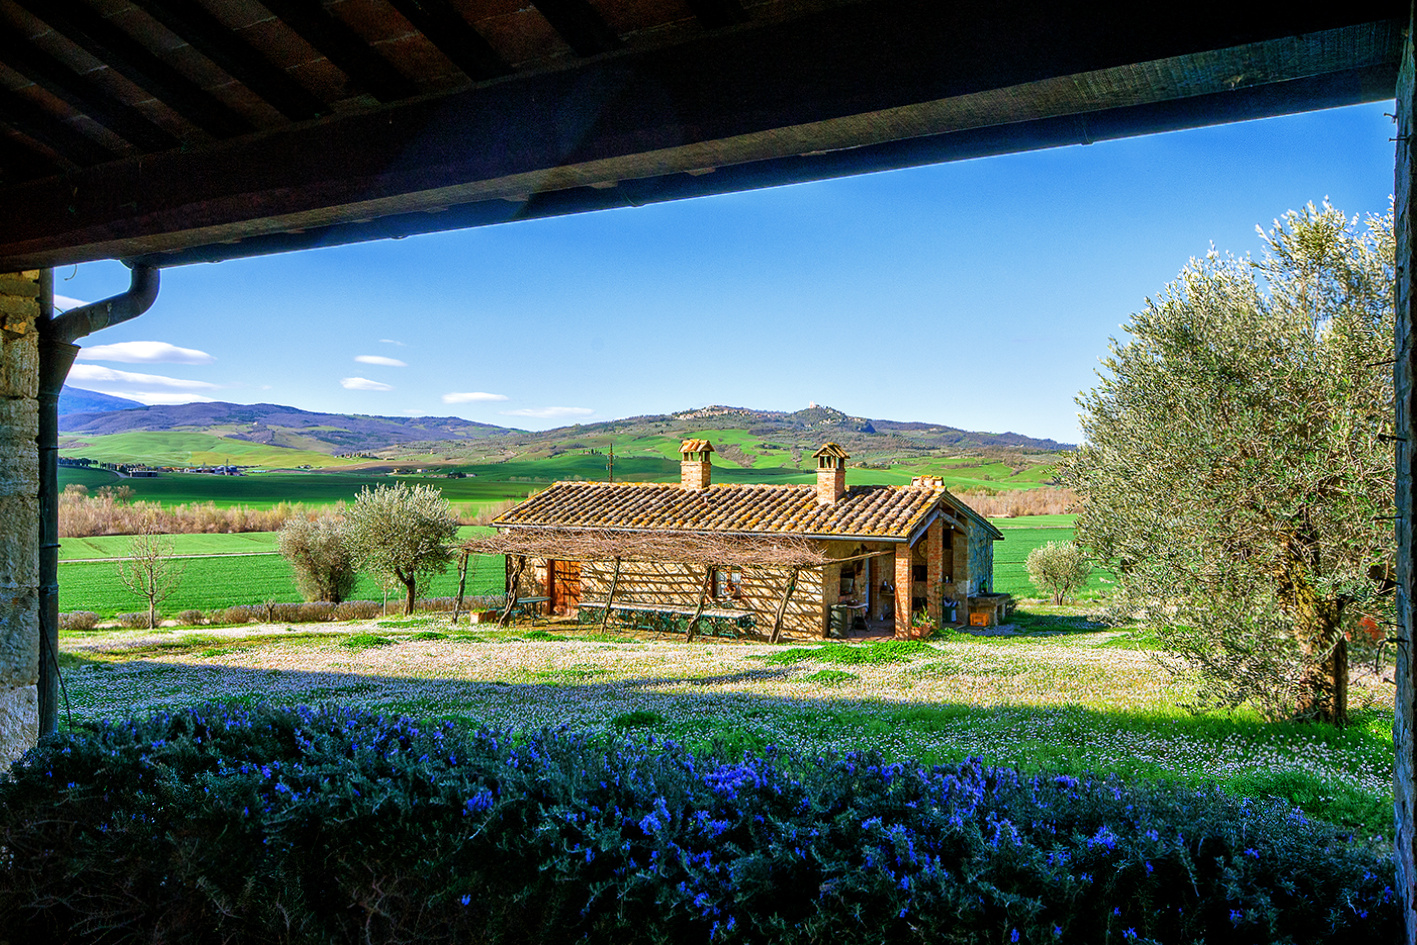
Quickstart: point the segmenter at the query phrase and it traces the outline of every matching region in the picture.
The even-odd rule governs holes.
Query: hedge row
[[[48,737],[19,763],[0,789],[0,905],[10,941],[199,942],[523,942],[662,943],[1339,942],[1395,940],[1399,928],[1390,855],[1282,804],[1234,800],[1227,795],[1066,777],[1028,777],[974,763],[927,768],[887,763],[872,755],[701,757],[672,744],[548,731],[526,737],[378,717],[351,709],[205,707]]]
[[[248,605],[236,605],[206,613],[196,610],[183,610],[176,617],[184,625],[197,625],[205,623],[240,624],[255,622],[273,622],[288,623],[366,620],[384,616],[384,605],[379,601],[345,601],[337,604],[329,602],[270,602]],[[100,619],[97,613],[87,611],[73,611],[59,614],[60,629],[81,631],[94,629]],[[457,600],[453,597],[423,598],[416,602],[416,611],[422,613],[451,613]],[[465,597],[462,608],[463,613],[497,608],[503,605],[503,597],[497,596]],[[119,613],[114,619],[123,627],[144,628],[148,627],[148,612]],[[390,616],[402,615],[402,600],[391,602],[388,611]]]

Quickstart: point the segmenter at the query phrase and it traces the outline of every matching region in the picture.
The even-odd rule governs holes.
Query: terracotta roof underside
[[[927,515],[948,497],[942,488],[854,486],[835,506],[819,505],[814,485],[717,484],[704,491],[685,490],[679,484],[559,482],[504,514],[493,525],[562,528],[627,529],[855,538],[898,541],[907,540]]]

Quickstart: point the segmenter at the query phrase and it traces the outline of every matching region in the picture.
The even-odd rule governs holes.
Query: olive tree
[[[328,512],[313,520],[298,516],[287,520],[278,532],[278,549],[294,569],[298,587],[306,600],[339,603],[348,598],[357,583],[358,573],[354,552],[348,539],[343,518],[338,513]]]
[[[1036,587],[1050,595],[1055,606],[1063,604],[1067,597],[1082,589],[1086,584],[1093,568],[1084,551],[1074,542],[1063,542],[1053,541],[1033,549],[1028,555],[1025,564],[1029,578]]]
[[[130,538],[127,557],[116,561],[116,570],[120,583],[132,593],[146,601],[148,608],[148,625],[150,629],[157,626],[157,606],[176,589],[185,571],[185,562],[174,557],[174,545],[170,537],[146,531]]]
[[[344,516],[349,544],[361,569],[402,585],[406,592],[405,614],[412,614],[419,580],[446,569],[453,557],[450,545],[456,536],[458,521],[449,504],[435,486],[398,484],[393,486],[364,487]]]
[[[1129,340],[1112,340],[1097,387],[1079,398],[1085,441],[1062,472],[1082,499],[1076,538],[1115,573],[1120,603],[1154,622],[1165,646],[1199,672],[1204,694],[1220,705],[1251,701],[1270,715],[1346,721],[1350,648],[1374,645],[1372,629],[1388,622],[1393,557],[1393,398],[1394,250],[1391,214],[1367,219],[1364,227],[1328,205],[1289,213],[1266,233],[1260,260],[1211,254],[1195,260],[1124,326]]]

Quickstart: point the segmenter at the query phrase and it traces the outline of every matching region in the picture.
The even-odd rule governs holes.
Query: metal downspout
[[[39,701],[39,735],[57,732],[59,693],[58,647],[58,493],[57,480],[58,400],[65,380],[80,348],[72,342],[93,332],[140,315],[153,305],[159,290],[159,277],[157,268],[141,264],[133,265],[129,289],[118,296],[81,306],[56,317],[42,318],[39,324],[38,452],[40,537],[39,548],[39,620],[40,644]]]

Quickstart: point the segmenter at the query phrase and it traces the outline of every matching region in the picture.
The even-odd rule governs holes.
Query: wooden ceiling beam
[[[83,48],[121,75],[149,93],[189,121],[219,138],[232,137],[255,130],[252,124],[220,100],[212,96],[108,20],[78,0],[15,0],[32,14],[46,23],[67,39]]]
[[[356,85],[370,93],[381,102],[392,102],[415,96],[419,90],[416,84],[370,46],[357,32],[318,3],[310,0],[260,0],[266,8],[349,77]]]
[[[392,6],[472,80],[485,80],[508,74],[513,70],[482,36],[444,0],[389,0]]]
[[[686,0],[687,4],[701,24],[707,29],[715,29],[740,24],[748,21],[749,17],[738,0]]]
[[[54,160],[36,150],[27,143],[6,134],[0,134],[0,188],[17,180],[29,180],[55,173],[64,169],[56,164]]]
[[[160,151],[178,145],[178,138],[153,122],[140,111],[114,99],[63,63],[22,40],[13,32],[0,30],[0,61],[122,138],[141,149],[149,151]]]
[[[81,167],[99,164],[112,159],[116,156],[114,152],[78,131],[62,118],[47,111],[18,93],[11,91],[0,91],[0,121],[12,129],[52,149],[62,157]]]
[[[298,121],[317,117],[330,111],[328,105],[285,72],[277,67],[198,3],[187,0],[131,0],[142,10],[288,118]]]
[[[555,30],[577,54],[583,57],[593,56],[620,48],[622,44],[618,35],[586,0],[532,0],[533,4]]]
[[[1035,24],[1030,42],[993,47],[994,24],[961,24],[959,10],[933,3],[881,2],[834,7],[828,14],[754,30],[724,30],[675,47],[621,53],[559,71],[517,75],[472,89],[329,118],[194,150],[115,161],[77,174],[0,189],[0,266],[27,268],[116,256],[187,261],[448,229],[790,183],[1376,100],[1392,94],[1403,19],[1349,19],[1390,10],[1391,4],[1349,3],[1340,14],[1290,9],[1286,16],[1134,24],[1134,34],[1123,33],[1067,10],[1053,28]],[[1249,85],[1232,83],[1244,71]]]

